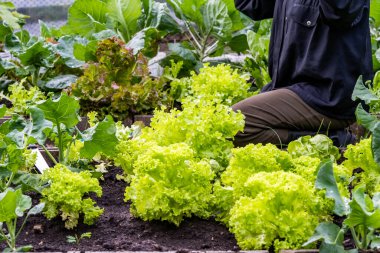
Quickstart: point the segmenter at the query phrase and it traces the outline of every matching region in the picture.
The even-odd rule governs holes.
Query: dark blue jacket
[[[372,79],[372,63],[369,24],[369,0],[235,0],[236,8],[255,20],[260,20],[273,17],[269,59],[269,72],[272,78],[272,82],[265,86],[263,91],[286,87],[297,93],[306,103],[319,112],[330,117],[340,119],[353,119],[356,104],[350,99],[357,79],[362,74],[366,80]]]

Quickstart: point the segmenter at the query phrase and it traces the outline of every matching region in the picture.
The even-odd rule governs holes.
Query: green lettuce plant
[[[269,144],[264,145],[260,144],[250,144],[242,148],[236,148],[232,150],[232,156],[228,166],[224,173],[221,175],[221,179],[224,185],[231,186],[236,189],[244,186],[244,182],[255,173],[262,172],[287,171],[291,169],[293,165],[291,160],[291,156],[285,151],[278,149],[275,145]]]
[[[27,115],[27,111],[30,106],[35,105],[39,101],[46,99],[45,94],[37,87],[32,87],[28,89],[24,87],[24,81],[19,83],[14,83],[8,87],[8,95],[6,95],[2,92],[0,92],[0,97],[9,101],[13,105],[8,109],[8,114],[15,113],[23,115]]]
[[[320,160],[329,159],[338,160],[340,157],[340,153],[338,148],[333,145],[333,141],[325,135],[321,134],[318,134],[314,136],[303,136],[296,140],[289,143],[287,149],[291,156],[294,157],[307,156],[319,158]]]
[[[354,145],[349,145],[343,156],[347,159],[343,163],[344,166],[353,170],[356,169],[361,169],[361,172],[356,174],[355,184],[361,185],[366,187],[366,190],[372,197],[375,192],[380,192],[380,177],[380,166],[374,159],[371,145],[372,141],[370,137],[362,140],[358,143]]]
[[[77,226],[81,214],[83,214],[83,222],[88,225],[92,225],[103,212],[103,209],[95,206],[96,202],[92,198],[87,195],[90,193],[95,193],[99,198],[102,194],[102,188],[100,187],[98,179],[92,177],[91,173],[88,171],[83,171],[78,173],[70,171],[67,167],[61,164],[57,164],[54,168],[49,169],[43,173],[42,178],[50,183],[49,187],[42,190],[42,197],[40,202],[45,204],[44,214],[49,220],[59,215],[60,215],[65,223],[65,227],[68,229],[72,229]]]
[[[300,176],[289,172],[279,171],[275,172],[261,172],[254,174],[245,181],[244,186],[238,198],[230,212],[230,218],[228,224],[231,231],[235,234],[238,244],[243,250],[254,249],[268,249],[273,246],[276,252],[282,249],[294,249],[301,248],[302,244],[313,234],[314,229],[320,221],[327,218],[327,212],[321,208],[320,203],[321,199],[317,197],[311,183],[310,183]]]
[[[160,146],[151,142],[150,148],[138,155],[134,165],[134,175],[132,175],[130,186],[126,187],[125,200],[131,200],[131,210],[133,214],[145,220],[162,220],[171,222],[178,226],[185,217],[190,217],[194,215],[205,218],[209,217],[211,213],[208,207],[212,197],[212,181],[215,175],[208,161],[195,159],[195,154],[189,145],[182,143],[177,143],[166,146]]]
[[[140,138],[148,140],[153,140],[163,147],[171,144],[183,142],[187,143],[195,152],[196,157],[212,159],[216,162],[218,170],[223,170],[228,163],[230,151],[233,147],[232,139],[238,131],[242,131],[244,124],[243,115],[232,111],[227,105],[217,104],[197,99],[193,101],[189,100],[183,102],[183,110],[181,111],[174,109],[169,112],[162,110],[157,110],[151,122],[151,128],[144,129]]]
[[[4,252],[21,252],[30,251],[32,248],[32,246],[25,246],[17,247],[16,242],[17,242],[17,238],[20,234],[29,216],[39,214],[44,209],[44,204],[42,203],[32,207],[32,199],[22,193],[21,189],[15,190],[11,188],[7,188],[5,191],[0,193],[0,242],[5,241],[9,247],[4,249]],[[17,224],[21,219],[21,226],[18,227]]]
[[[199,70],[199,73],[192,72],[189,78],[176,79],[170,83],[171,89],[170,94],[176,99],[180,101],[185,98],[190,96],[195,99],[199,99],[228,105],[232,105],[252,95],[249,91],[251,85],[247,81],[248,77],[239,73],[237,70],[232,69],[230,65],[221,64],[214,66],[210,66],[207,64]]]

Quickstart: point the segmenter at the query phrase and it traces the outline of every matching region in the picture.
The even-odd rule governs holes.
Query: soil
[[[129,211],[129,204],[123,201],[126,182],[116,180],[116,174],[121,174],[121,169],[114,168],[104,175],[104,181],[100,182],[103,188],[103,196],[97,199],[97,204],[105,210],[103,214],[95,225],[89,226],[81,224],[74,230],[66,230],[62,221],[57,218],[49,221],[43,215],[33,216],[30,217],[24,229],[18,238],[17,245],[33,245],[35,251],[115,251],[119,250],[132,251],[163,251],[174,250],[178,252],[186,252],[192,250],[239,250],[233,235],[228,230],[225,226],[212,220],[204,220],[196,218],[187,219],[178,227],[169,223],[157,221],[153,222],[145,222],[132,216]],[[69,235],[80,235],[86,232],[91,232],[93,236],[89,239],[83,239],[78,245],[66,243],[66,237]],[[0,250],[4,248],[5,244],[0,244]]]

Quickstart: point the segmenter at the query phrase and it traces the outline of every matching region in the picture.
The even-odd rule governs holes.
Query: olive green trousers
[[[272,143],[278,145],[286,144],[293,140],[289,139],[292,132],[304,132],[305,135],[315,133],[326,133],[327,130],[345,129],[354,121],[333,119],[321,114],[309,106],[295,93],[288,89],[284,88],[259,94],[246,99],[232,106],[234,111],[241,111],[245,116],[245,126],[244,131],[237,134],[234,141],[235,146],[244,146],[250,143]]]

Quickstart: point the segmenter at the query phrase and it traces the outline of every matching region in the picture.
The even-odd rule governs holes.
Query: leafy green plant
[[[380,22],[380,15],[378,15],[376,21],[375,19],[371,20],[371,24],[370,28],[371,34],[372,56],[374,71],[379,71],[380,69]],[[380,4],[378,4],[378,11],[380,8]],[[379,2],[378,0],[375,1]]]
[[[7,188],[5,191],[0,193],[0,241],[5,241],[9,247],[4,250],[4,252],[21,252],[30,251],[32,248],[32,246],[27,246],[17,247],[16,244],[17,238],[20,234],[29,216],[39,214],[44,209],[44,204],[42,203],[32,207],[32,201],[30,197],[22,194],[21,189],[15,190],[11,188]],[[21,225],[18,229],[17,227],[17,222],[19,218],[23,218]],[[24,218],[25,212],[27,212],[25,217]]]
[[[27,89],[23,86],[23,82],[13,84],[8,87],[8,96],[1,92],[0,93],[0,97],[7,100],[12,103],[12,107],[8,109],[8,113],[15,113],[23,115],[27,115],[28,108],[33,105],[42,100],[46,99],[45,94],[37,87],[32,87]]]
[[[79,244],[83,239],[87,238],[91,238],[92,234],[91,232],[85,232],[87,233],[82,233],[79,237],[76,233],[74,236],[70,236],[70,235],[65,238],[67,238],[67,242],[70,243],[79,245]]]
[[[380,26],[380,1],[378,0],[371,0],[370,5],[370,16],[375,19],[377,26]]]
[[[4,35],[13,32],[13,31],[21,29],[25,23],[25,19],[29,17],[15,11],[16,8],[12,2],[1,2],[0,5],[0,19],[1,23],[0,28],[0,41],[3,42],[4,40]]]
[[[247,32],[247,38],[249,49],[249,57],[246,58],[243,65],[243,70],[249,73],[254,80],[254,82],[258,90],[271,81],[271,79],[269,75],[268,66],[269,61],[268,58],[269,55],[270,27],[272,23],[271,21],[262,21],[257,23],[256,31],[251,30]]]
[[[61,90],[69,86],[76,80],[76,75],[82,72],[76,66],[72,66],[62,54],[65,53],[61,50],[57,50],[57,47],[61,46],[60,42],[43,40],[45,39],[31,36],[25,29],[17,32],[10,32],[5,35],[4,44],[5,51],[13,57],[9,58],[4,58],[0,60],[0,89],[5,90],[10,83],[19,82],[24,81],[23,85],[27,88],[35,87],[39,87],[43,89],[56,91]]]
[[[96,52],[96,61],[87,63],[83,74],[72,87],[72,93],[81,99],[81,103],[82,113],[85,114],[90,111],[97,111],[100,116],[111,114],[114,118],[122,120],[129,115],[151,113],[155,108],[165,104],[171,105],[171,101],[165,101],[167,97],[164,88],[164,84],[158,80],[152,79],[149,75],[148,62],[146,58],[141,54],[134,55],[132,50],[126,48],[124,42],[116,38],[111,38],[99,42]]]
[[[367,192],[372,196],[375,192],[380,192],[380,166],[374,159],[371,146],[372,141],[371,138],[361,140],[358,144],[353,145],[349,145],[343,156],[347,159],[343,163],[344,166],[351,169],[355,169],[359,168],[363,171],[357,174],[356,177],[355,183],[366,187]]]
[[[234,190],[241,187],[244,187],[244,182],[252,175],[259,172],[263,172],[286,171],[291,169],[293,165],[292,163],[291,156],[285,151],[278,149],[275,145],[269,144],[264,145],[260,144],[250,144],[242,148],[236,148],[232,150],[232,156],[227,168],[221,177],[222,183],[225,185],[234,187]]]
[[[75,127],[79,122],[79,102],[74,98],[62,93],[60,97],[56,98],[50,98],[47,100],[39,102],[37,105],[30,108],[31,120],[31,131],[26,134],[39,144],[49,153],[44,145],[47,139],[53,140],[59,149],[59,157],[57,162],[50,154],[53,161],[56,163],[68,164],[69,155],[73,156],[71,152],[71,146],[75,144],[79,139],[83,144],[78,151],[81,158],[88,159],[92,159],[98,152],[108,156],[114,155],[114,148],[117,142],[115,125],[113,119],[108,116],[103,121],[99,122],[94,126],[82,132]]]
[[[229,65],[222,64],[215,66],[210,66],[207,64],[202,68],[200,69],[198,75],[194,72],[191,73],[191,77],[187,78],[179,79],[174,80],[171,84],[171,95],[176,99],[181,101],[183,99],[189,96],[193,97],[195,99],[200,99],[228,105],[232,105],[252,95],[249,93],[250,85],[247,81],[248,77],[239,73],[237,70],[233,70]]]
[[[338,148],[333,145],[333,141],[325,135],[321,134],[318,134],[314,136],[304,136],[296,140],[289,143],[287,149],[292,157],[309,156],[319,158],[320,160],[331,159],[337,161],[340,157],[340,153]]]
[[[208,1],[204,0],[200,1],[192,0],[170,0],[169,3],[173,9],[177,17],[178,25],[182,29],[182,33],[187,37],[187,40],[181,43],[169,44],[169,55],[163,63],[164,65],[168,63],[170,59],[179,60],[183,61],[185,65],[189,65],[198,70],[207,59],[207,57],[221,55],[228,45],[233,51],[242,52],[247,48],[246,37],[244,27],[248,30],[252,23],[249,19],[241,15],[236,9],[232,0],[216,0]]]
[[[132,200],[131,209],[133,214],[145,220],[166,220],[178,226],[185,217],[190,217],[194,215],[206,218],[211,214],[208,208],[208,204],[212,197],[212,181],[215,175],[211,168],[210,164],[206,160],[200,161],[194,157],[195,153],[190,146],[184,143],[177,143],[166,146],[160,146],[151,142],[151,147],[144,152],[140,152],[134,164],[134,172],[130,185],[126,189],[125,200]]]
[[[134,54],[142,50],[146,55],[153,56],[157,53],[158,45],[158,40],[166,34],[178,31],[176,24],[170,14],[170,10],[165,3],[157,2],[153,0],[107,0],[103,1],[99,0],[76,0],[69,10],[67,23],[62,29],[62,33],[67,34],[77,34],[89,38],[95,33],[110,29],[122,39],[130,47],[134,49]]]
[[[41,203],[45,203],[44,215],[49,219],[53,218],[60,215],[65,222],[65,226],[67,229],[71,229],[77,226],[81,214],[83,214],[83,221],[85,224],[92,225],[103,212],[103,210],[95,205],[95,201],[88,197],[88,193],[95,193],[99,198],[102,194],[102,190],[97,179],[92,177],[91,173],[88,171],[83,171],[78,173],[70,171],[67,167],[61,164],[57,164],[55,167],[48,170],[43,174],[42,178],[50,182],[50,186],[42,190],[42,194]]]
[[[378,205],[379,193],[375,193],[372,199],[365,193],[365,187],[359,185],[353,190],[351,199],[341,195],[335,178],[332,164],[329,160],[321,164],[316,183],[316,187],[320,189],[326,189],[326,197],[330,198],[334,200],[334,214],[344,218],[342,228],[331,222],[326,222],[322,223],[317,227],[314,235],[303,245],[307,245],[318,241],[322,241],[320,248],[321,253],[335,252],[350,253],[359,252],[359,250],[378,249],[380,238],[377,233],[380,226],[379,220],[380,216],[380,209]],[[349,231],[354,241],[356,248],[351,250],[345,250],[343,243],[344,235]]]
[[[235,235],[240,247],[247,250],[256,249],[267,249],[274,247],[276,252],[281,249],[288,249],[301,248],[303,243],[311,236],[315,227],[319,222],[330,220],[330,214],[334,207],[334,202],[324,197],[324,192],[313,188],[314,183],[317,178],[318,171],[321,160],[310,152],[311,156],[301,155],[304,150],[301,145],[300,156],[293,157],[286,151],[280,150],[274,145],[251,144],[241,148],[233,149],[229,165],[226,170],[222,173],[220,181],[216,181],[213,187],[213,195],[212,208],[217,219],[226,224]],[[341,196],[349,197],[348,186],[351,181],[353,169],[341,165],[333,164],[336,174],[337,190]],[[290,220],[286,217],[299,217]]]
[[[31,190],[40,192],[43,187],[42,183],[39,179],[39,175],[31,173],[30,172],[34,166],[36,155],[32,151],[28,149],[28,141],[22,133],[18,132],[18,128],[23,128],[22,119],[16,116],[0,125],[0,191],[4,191],[9,187],[13,187],[17,189],[21,188],[24,190]],[[7,110],[5,106],[1,104],[0,109],[0,117],[4,116]]]
[[[307,181],[302,177],[289,172],[278,171],[276,172],[260,172],[249,177],[245,183],[242,191],[230,212],[230,218],[228,224],[231,230],[235,235],[239,246],[243,249],[269,249],[272,245],[277,253],[281,249],[296,249],[301,247],[303,242],[307,240],[313,233],[314,228],[317,226],[318,222],[327,218],[327,212],[321,208],[321,199],[316,195],[311,183]]]
[[[357,82],[352,96],[353,101],[361,99],[360,100],[365,102],[369,107],[369,113],[363,108],[362,104],[359,104],[356,110],[356,118],[358,123],[366,128],[372,135],[371,141],[372,140],[371,144],[374,160],[380,165],[380,120],[376,114],[376,109],[380,104],[380,98],[377,93],[373,91],[370,85],[370,81],[364,83],[362,77],[360,77]],[[373,87],[378,87],[379,82],[379,75],[378,73],[372,83]],[[366,86],[368,84],[369,88]]]
[[[230,152],[233,147],[232,139],[238,131],[242,131],[244,125],[243,114],[232,112],[232,109],[225,105],[212,103],[208,101],[199,100],[189,101],[183,101],[183,110],[181,111],[174,109],[169,112],[162,110],[157,110],[151,122],[151,128],[142,129],[143,132],[139,138],[147,140],[153,140],[163,147],[171,144],[183,142],[187,143],[196,152],[196,157],[212,159],[216,162],[215,170],[224,170],[228,163]]]

